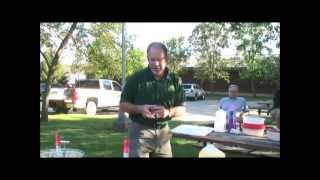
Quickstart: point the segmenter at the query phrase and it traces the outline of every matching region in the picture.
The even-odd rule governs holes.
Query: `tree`
[[[118,23],[99,23],[92,25],[92,28],[89,33],[96,39],[92,43],[87,46],[88,58],[88,62],[85,68],[85,71],[94,78],[114,79],[119,80],[121,77],[121,65],[120,61],[121,57],[121,50],[120,43],[116,41],[118,41],[120,24]]]
[[[279,29],[277,26],[270,23],[231,23],[231,29],[234,33],[234,38],[238,40],[237,50],[241,52],[244,58],[246,69],[240,73],[240,77],[244,79],[250,79],[251,90],[255,98],[256,94],[254,83],[257,80],[263,78],[264,73],[266,66],[258,57],[262,55],[262,50],[265,49],[271,54],[271,49],[266,45],[270,40],[274,40],[278,39],[279,35]]]
[[[228,73],[223,69],[224,65],[221,61],[221,50],[229,46],[228,40],[229,36],[228,37],[229,32],[226,23],[203,23],[197,26],[196,26],[192,33],[192,34],[189,38],[189,40],[192,45],[194,52],[200,53],[200,58],[198,59],[199,65],[195,69],[195,77],[203,82],[204,80],[208,80],[212,82],[212,86],[216,81],[218,79],[224,79],[228,81],[229,79]]]
[[[121,27],[119,23],[85,23],[79,25],[76,32],[72,39],[74,44],[76,48],[76,59],[73,63],[71,67],[71,72],[85,72],[88,78],[105,78],[112,79],[120,81],[121,77],[121,65],[120,61],[121,57],[121,46],[122,46],[120,30]],[[125,35],[126,39],[125,44],[128,50],[126,54],[127,61],[126,74],[126,78],[134,72],[141,69],[143,66],[143,52],[133,47],[131,42],[134,36]]]
[[[139,49],[132,47],[127,51],[126,57],[127,56],[126,76],[126,79],[133,74],[138,71],[144,68],[144,52]]]
[[[261,60],[261,66],[260,64],[261,70],[262,78],[261,80],[270,82],[271,83],[275,84],[279,82],[280,82],[280,60],[279,56],[270,56]]]
[[[63,78],[64,73],[64,69],[63,65],[59,62],[56,67],[56,71],[54,72],[53,79],[52,83],[58,83],[61,79],[62,78]],[[41,82],[45,82],[47,80],[48,76],[48,72],[49,68],[47,63],[44,61],[43,60],[40,64],[40,80]],[[52,58],[49,59],[49,64],[51,63],[52,59]],[[53,56],[48,54],[47,56],[50,57],[52,57]]]
[[[171,71],[178,73],[177,72],[181,69],[181,65],[184,61],[185,63],[187,59],[190,55],[190,52],[187,46],[185,45],[184,38],[183,36],[176,38],[172,38],[167,41],[164,42],[164,43],[168,49],[169,59],[168,65]]]
[[[64,48],[65,48],[72,34],[76,27],[77,23],[72,23],[68,31],[59,31],[59,30],[63,29],[64,24],[62,23],[41,23],[40,26],[40,52],[47,66],[48,66],[46,82],[46,90],[44,94],[43,95],[43,101],[41,119],[43,121],[48,121],[48,103],[49,105],[48,97],[54,77],[54,74],[56,70],[57,65],[59,64],[59,60]],[[50,39],[51,33],[57,33],[59,38],[63,37],[61,42],[59,46],[54,53],[51,53],[55,51],[53,51],[54,44],[51,38]],[[54,54],[54,56],[48,56],[48,54],[42,51],[42,49],[46,49],[50,52],[49,55]]]
[[[253,70],[249,71],[246,67],[245,69],[241,69],[240,74],[240,78],[244,79],[248,79],[252,78],[253,75],[250,73],[254,73],[254,80],[257,82],[261,83],[276,84],[280,83],[280,62],[278,57],[277,56],[273,56],[265,57],[257,56],[252,66],[254,66]]]
[[[90,44],[93,37],[90,33],[92,27],[92,23],[80,23],[74,33],[74,34],[71,39],[72,39],[72,43],[69,44],[72,44],[74,48],[75,46],[75,59],[72,63],[71,67],[70,68],[71,72],[74,73],[85,72],[87,63],[88,61],[88,48]]]

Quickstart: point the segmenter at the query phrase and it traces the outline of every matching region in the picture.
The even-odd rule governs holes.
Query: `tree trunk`
[[[40,120],[44,122],[48,122],[48,112],[49,102],[48,97],[51,87],[51,83],[50,85],[47,81],[46,84],[46,90],[42,96],[42,103],[41,118]]]
[[[200,84],[203,89],[204,89],[204,85],[203,87],[204,83],[204,79],[200,79]]]
[[[48,99],[48,95],[50,91],[51,87],[52,79],[53,81],[54,72],[58,63],[60,57],[63,51],[63,50],[67,44],[68,40],[70,39],[72,34],[76,27],[77,23],[73,23],[70,28],[66,36],[61,43],[54,56],[49,67],[46,86],[46,91],[44,96],[43,101],[44,102],[42,106],[41,121],[47,122],[48,120],[48,103],[49,105]]]
[[[213,95],[215,92],[215,84],[214,86],[215,82],[211,81],[210,85],[210,89]]]
[[[252,94],[253,92],[253,97],[256,97],[256,93],[254,84],[254,80],[252,77],[250,80],[251,90]]]
[[[126,132],[128,129],[129,120],[126,116],[124,112],[120,111],[118,113],[118,117],[116,122],[113,124],[113,128],[115,131],[122,132]]]

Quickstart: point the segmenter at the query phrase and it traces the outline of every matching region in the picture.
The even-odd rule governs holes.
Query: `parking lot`
[[[218,109],[218,100],[199,100],[197,101],[186,101],[186,112],[184,116],[173,119],[173,120],[199,124],[208,124],[212,123],[213,120],[214,122],[215,114],[215,113]],[[247,105],[250,107],[256,106],[256,105],[258,101],[247,101]],[[257,110],[255,110],[251,109],[249,113],[253,115],[258,115],[258,114]],[[266,114],[261,114],[262,117]]]
[[[205,123],[209,123],[213,121],[214,120],[215,112],[217,111],[218,107],[217,108],[218,101],[216,100],[200,100],[196,101],[186,101],[186,114],[181,117],[175,118],[174,120],[187,122],[194,123],[200,123],[198,124]]]

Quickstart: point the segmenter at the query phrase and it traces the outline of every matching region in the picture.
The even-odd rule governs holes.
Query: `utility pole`
[[[126,43],[125,36],[125,23],[122,23],[122,88],[124,88],[126,76],[126,45],[125,41]]]
[[[125,85],[126,73],[126,48],[125,31],[125,23],[122,23],[122,80],[121,85],[122,83],[122,89],[123,89]],[[118,117],[118,118],[116,122],[114,123],[113,128],[115,130],[123,132],[127,130],[128,126],[128,119],[125,115],[125,113],[120,111],[120,109],[119,108]]]

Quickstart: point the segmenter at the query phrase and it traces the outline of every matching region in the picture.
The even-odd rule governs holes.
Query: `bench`
[[[262,112],[263,112],[267,114],[268,115],[270,114],[270,110],[272,105],[272,102],[266,101],[264,102],[258,102],[254,104],[248,105],[248,108],[251,109],[255,109],[258,111],[259,117]]]

